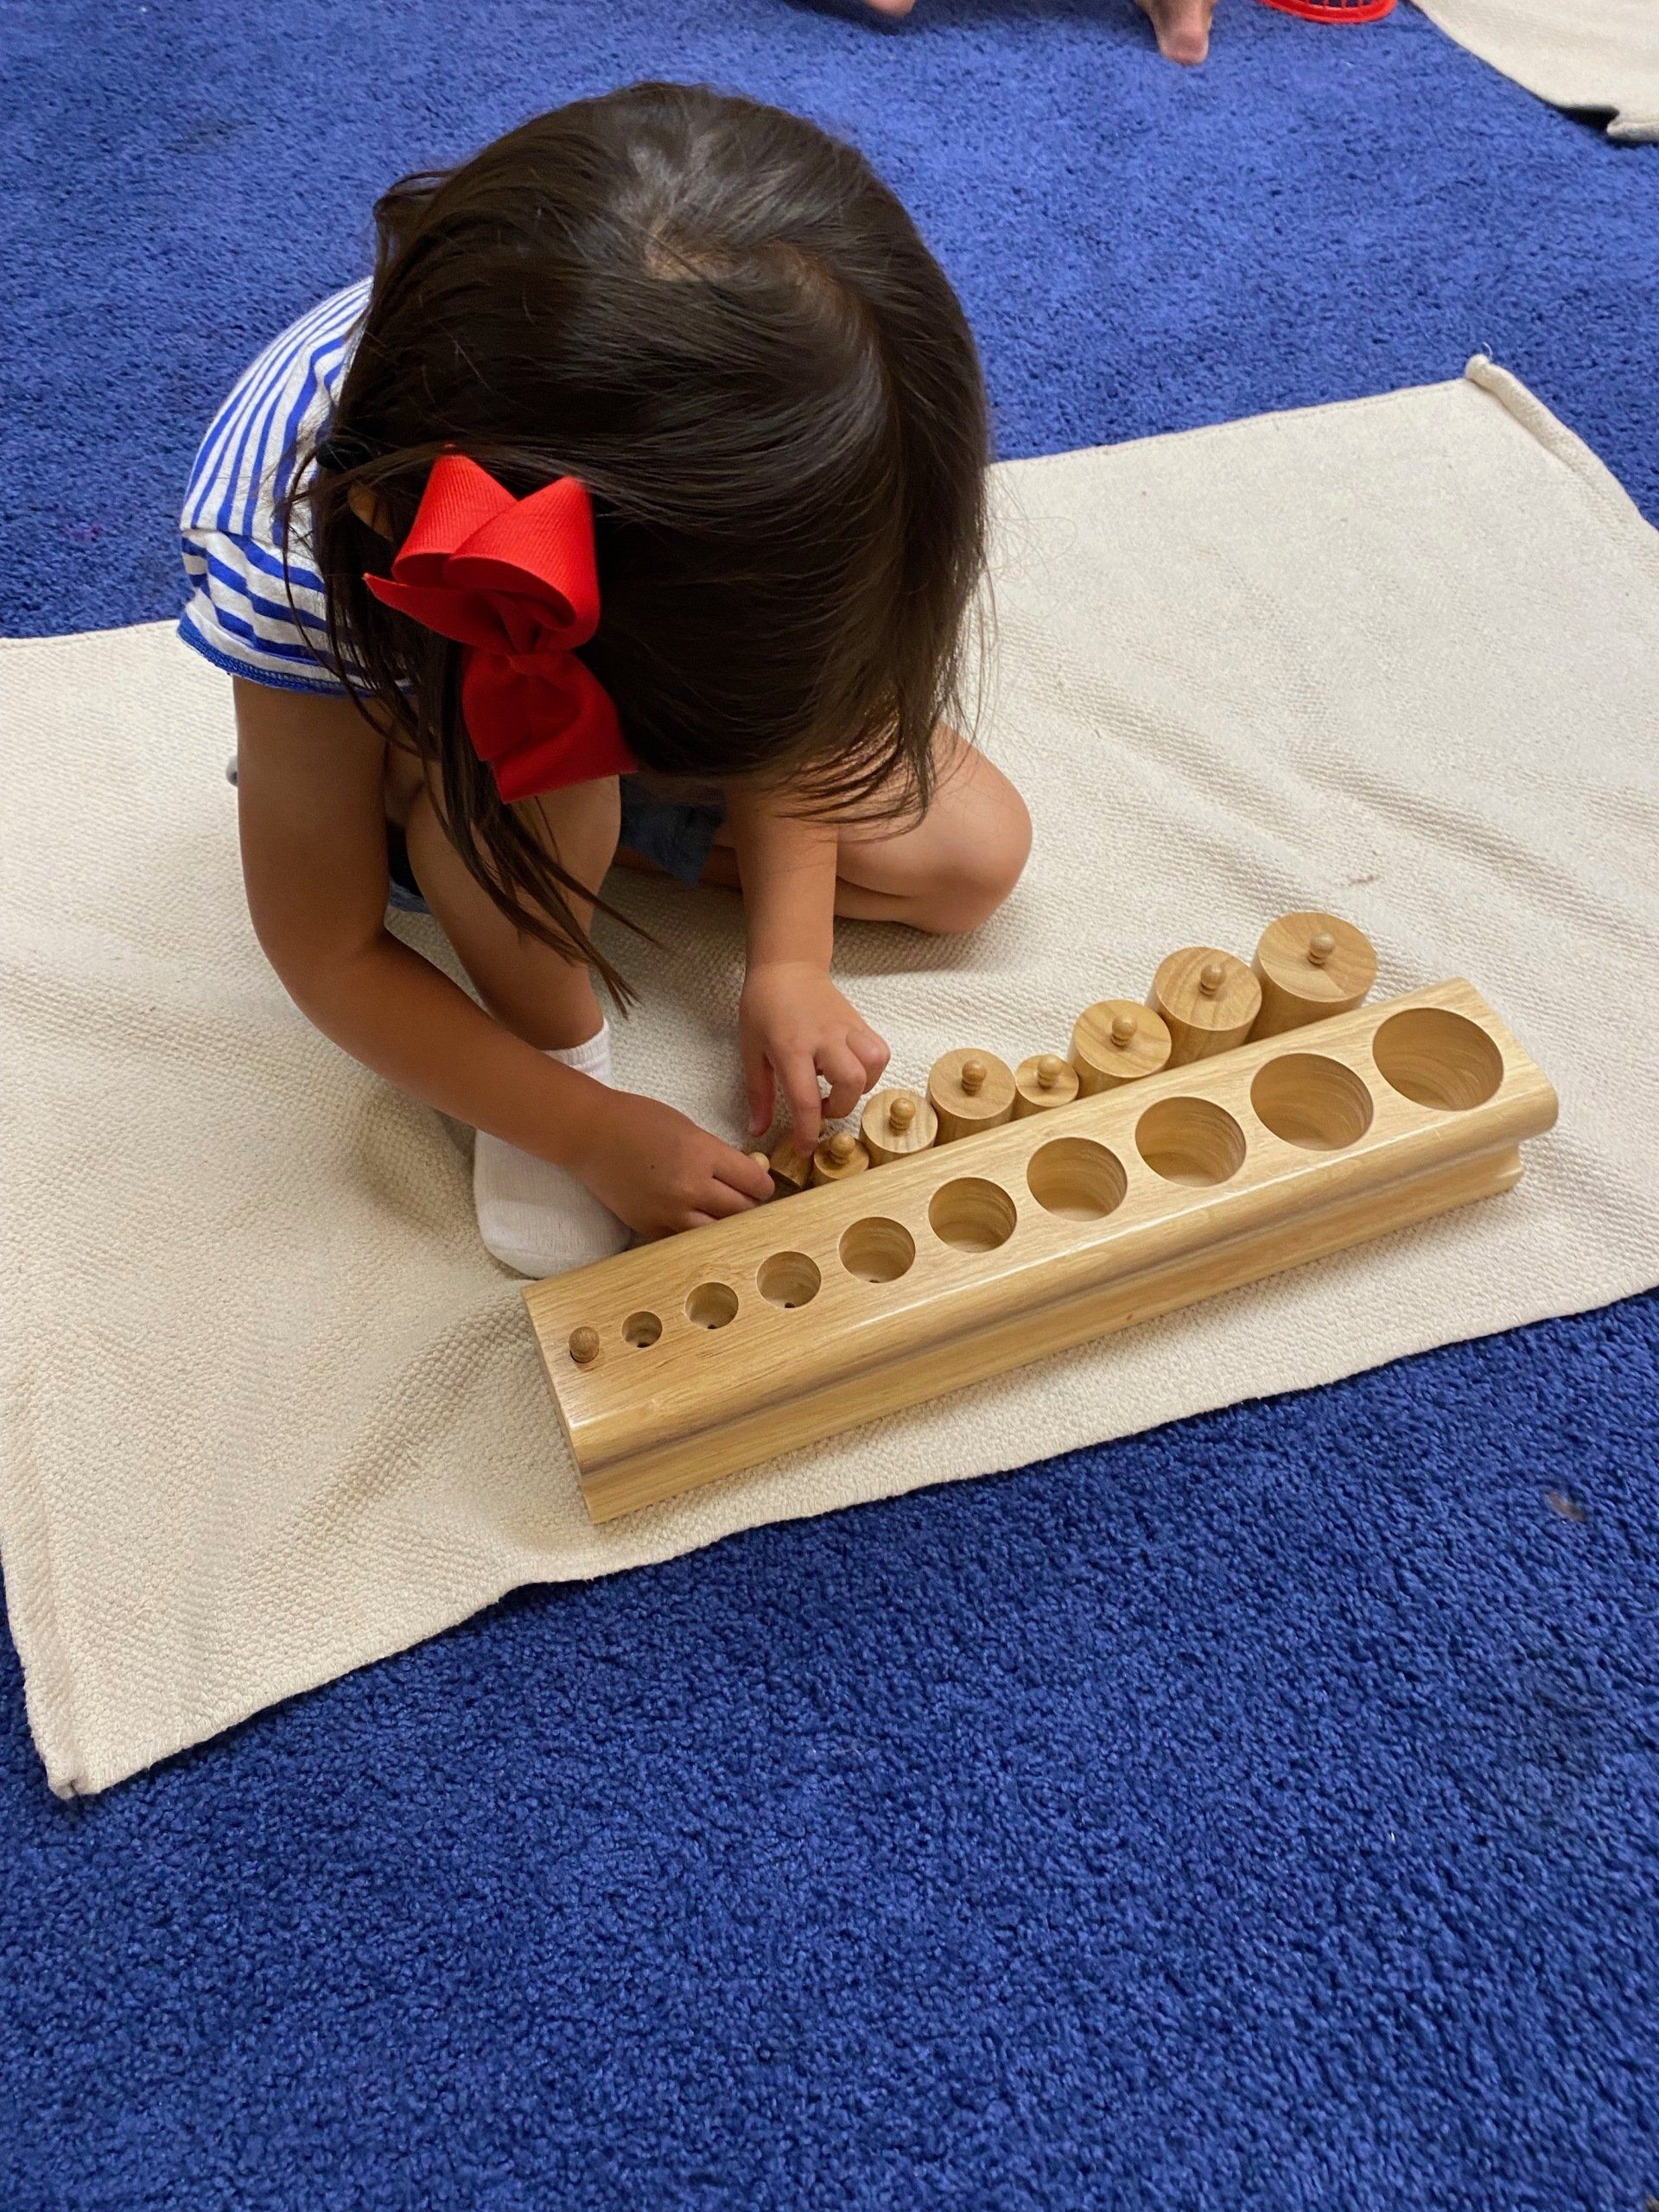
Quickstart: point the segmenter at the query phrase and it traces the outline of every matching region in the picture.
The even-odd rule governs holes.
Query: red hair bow
[[[600,613],[591,506],[585,486],[566,476],[517,501],[487,471],[464,456],[447,454],[434,464],[410,531],[392,563],[391,577],[365,576],[378,600],[464,646],[461,700],[467,729],[477,754],[491,767],[500,797],[509,802],[629,771],[638,766],[623,739],[613,700],[573,650],[593,638]]]

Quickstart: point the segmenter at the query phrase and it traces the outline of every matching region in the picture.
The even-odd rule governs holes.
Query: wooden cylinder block
[[[1046,1053],[1024,1059],[1014,1071],[1015,1094],[1014,1118],[1023,1118],[1071,1103],[1079,1095],[1079,1079],[1076,1068],[1057,1054]]]
[[[929,1149],[938,1139],[938,1121],[932,1107],[915,1092],[896,1089],[875,1093],[866,1104],[861,1116],[861,1131],[863,1145],[875,1166]]]
[[[1211,946],[1183,948],[1167,956],[1157,970],[1148,1003],[1167,1025],[1172,1042],[1168,1065],[1175,1068],[1231,1050],[1247,1039],[1262,1008],[1262,987],[1252,969],[1232,956]]]
[[[948,1053],[935,1063],[929,1077],[928,1098],[938,1119],[938,1142],[946,1143],[1009,1122],[1014,1112],[1015,1089],[1013,1071],[996,1056],[974,1047]]]
[[[1361,1006],[1375,983],[1377,963],[1374,948],[1361,931],[1338,917],[1319,912],[1299,912],[1282,916],[1268,926],[1257,946],[1253,966],[1262,990],[1262,1010],[1250,1033],[1252,1039],[1272,1036]]]
[[[773,1177],[775,1194],[779,1195],[805,1188],[810,1179],[812,1155],[796,1145],[792,1134],[785,1137],[772,1153],[768,1164]]]
[[[1169,1028],[1157,1013],[1134,1001],[1114,998],[1090,1007],[1078,1019],[1073,1031],[1071,1058],[1083,1096],[1093,1096],[1161,1071],[1169,1062],[1172,1042]]]
[[[810,1181],[816,1186],[838,1181],[868,1170],[871,1164],[871,1154],[851,1131],[842,1128],[823,1138],[811,1154]]]

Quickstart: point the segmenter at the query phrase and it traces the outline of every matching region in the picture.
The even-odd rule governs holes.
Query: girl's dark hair
[[[362,580],[387,565],[388,545],[352,512],[351,493],[371,492],[395,545],[408,533],[434,459],[448,450],[472,456],[518,497],[567,473],[588,486],[594,502],[602,614],[584,658],[614,699],[627,741],[644,766],[671,778],[786,783],[804,808],[893,817],[927,804],[934,728],[957,694],[965,625],[982,560],[986,416],[976,353],[958,301],[903,208],[855,150],[788,113],[700,88],[647,83],[533,119],[451,172],[407,177],[378,203],[376,270],[364,327],[306,492],[335,661],[363,708],[435,766],[448,833],[476,880],[518,925],[623,985],[581,929],[566,893],[590,893],[549,855],[544,833],[500,803],[459,721],[457,648],[379,604]]]

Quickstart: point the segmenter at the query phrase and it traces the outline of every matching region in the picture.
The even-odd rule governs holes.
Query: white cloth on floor
[[[1605,115],[1609,137],[1631,143],[1659,140],[1659,0],[1417,0],[1418,6],[1448,35],[1539,98],[1560,108]]]
[[[1659,974],[1659,542],[1604,469],[1511,378],[1478,363],[1465,381],[996,471],[1000,677],[983,734],[1030,797],[1038,834],[1030,874],[1006,912],[969,942],[849,926],[839,944],[842,981],[894,1047],[893,1079],[916,1083],[941,1050],[976,1042],[1012,1058],[1065,1044],[1077,1010],[1104,995],[1141,995],[1162,952],[1199,939],[1248,951],[1276,912],[1319,906],[1351,915],[1379,944],[1384,993],[1467,974],[1555,1079],[1563,1109],[1518,1192],[963,1392],[597,1529],[586,1520],[515,1283],[479,1245],[465,1145],[446,1124],[357,1066],[305,1023],[265,967],[245,917],[224,758],[227,688],[161,626],[0,646],[7,830],[0,843],[0,1224],[5,1277],[0,1548],[36,1740],[57,1790],[94,1790],[280,1698],[445,1628],[520,1582],[591,1576],[682,1553],[739,1529],[990,1470],[1642,1288],[1659,1278],[1659,1071],[1649,979]],[[746,1126],[734,1030],[742,927],[731,898],[638,879],[613,887],[658,942],[607,935],[647,1001],[616,1034],[618,1080],[665,1097],[735,1139]],[[399,930],[435,950],[435,926],[412,917]]]

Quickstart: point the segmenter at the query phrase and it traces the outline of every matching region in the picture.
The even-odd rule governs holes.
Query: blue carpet
[[[15,1660],[0,1656],[0,2207],[1409,2207],[1638,2212],[1659,2183],[1654,1655],[1659,1302],[1650,1300],[1402,1364],[1324,1393],[1246,1407],[1022,1473],[754,1535],[610,1586],[533,1594],[79,1808],[51,1802],[27,1741]],[[804,109],[858,137],[912,202],[963,292],[983,340],[1004,452],[1046,451],[1447,377],[1478,346],[1518,371],[1658,514],[1659,154],[1616,149],[1489,72],[1405,10],[1373,32],[1325,32],[1227,0],[1212,67],[1184,76],[1155,60],[1124,0],[935,0],[902,32],[785,0],[292,0],[267,10],[0,0],[8,250],[0,259],[3,620],[11,631],[76,630],[163,615],[175,602],[171,514],[203,416],[265,334],[361,266],[368,196],[396,170],[457,155],[538,105],[647,72],[710,77]]]

